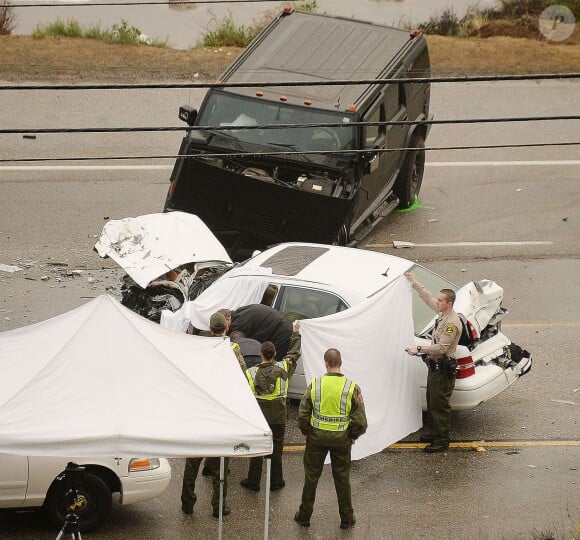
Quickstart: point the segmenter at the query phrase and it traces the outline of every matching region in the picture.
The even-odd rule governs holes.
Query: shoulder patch
[[[452,324],[447,324],[445,328],[445,332],[451,334],[452,334],[458,329]]]

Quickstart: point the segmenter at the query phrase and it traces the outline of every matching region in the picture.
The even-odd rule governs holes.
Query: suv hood
[[[225,249],[201,219],[191,213],[175,212],[150,214],[118,220],[112,220],[106,223],[94,248],[101,257],[110,257],[140,286],[144,288],[151,282],[167,272],[185,264],[206,262],[225,263],[233,263]]]

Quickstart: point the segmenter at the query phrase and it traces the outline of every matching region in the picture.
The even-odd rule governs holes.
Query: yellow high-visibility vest
[[[257,395],[255,387],[255,378],[260,366],[260,365],[247,369],[245,373],[251,389],[258,400],[273,400],[279,398],[286,398],[288,390],[288,381],[281,377],[277,377],[275,386],[272,392],[268,394],[263,394]],[[288,365],[286,360],[276,362],[274,363],[288,373]]]
[[[311,389],[311,399],[313,406],[310,422],[313,427],[327,431],[344,431],[349,427],[352,397],[356,384],[348,379],[344,376],[336,376],[332,375],[313,379]]]

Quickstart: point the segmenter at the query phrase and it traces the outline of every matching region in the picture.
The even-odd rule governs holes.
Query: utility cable
[[[282,151],[262,152],[212,153],[177,155],[122,156],[108,156],[100,157],[96,156],[48,158],[0,158],[0,163],[42,162],[71,161],[101,161],[122,160],[163,159],[216,158],[236,158],[274,156],[313,155],[345,155],[352,156],[364,154],[371,155],[381,153],[417,150],[413,147],[403,147],[401,148],[367,149],[361,150],[315,151]],[[532,143],[512,144],[433,147],[425,147],[424,151],[461,150],[484,149],[519,148],[546,147],[563,147],[580,145],[580,141],[575,142]]]
[[[292,124],[271,124],[236,126],[177,126],[125,127],[55,128],[36,128],[32,129],[16,128],[0,128],[0,134],[31,134],[84,133],[120,133],[143,132],[208,131],[226,131],[280,129],[331,128],[335,128],[375,126],[390,126],[462,124],[495,123],[528,122],[572,120],[580,120],[580,115],[558,115],[554,116],[512,117],[433,120],[398,121],[374,122],[324,123]]]
[[[72,84],[50,85],[44,84],[0,85],[0,91],[11,90],[21,91],[26,90],[126,90],[149,89],[207,89],[281,87],[351,86],[356,85],[408,84],[425,83],[460,83],[541,80],[580,79],[580,72],[549,74],[525,74],[437,77],[389,78],[383,78],[313,81],[261,82],[195,82],[112,84]]]

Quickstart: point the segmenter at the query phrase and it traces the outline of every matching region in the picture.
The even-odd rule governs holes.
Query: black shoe
[[[420,442],[430,443],[434,442],[434,436],[431,434],[421,434],[419,438]]]
[[[181,508],[183,513],[189,515],[193,514],[193,505],[185,504],[187,503],[182,503]]]
[[[305,527],[310,527],[310,520],[308,519],[301,518],[299,512],[296,512],[294,517],[294,521],[296,521],[300,526]]]
[[[350,521],[341,521],[340,526],[341,529],[347,529],[351,528],[355,525],[356,521],[357,520],[353,517],[354,518]]]
[[[431,444],[425,447],[424,450],[427,453],[435,453],[444,452],[448,450],[449,446],[448,444],[432,443]]]
[[[257,492],[261,491],[260,490],[260,486],[258,485],[251,484],[248,479],[244,479],[240,481],[240,485],[245,488],[252,491]]]
[[[225,506],[222,509],[222,515],[225,516],[231,514],[231,510],[229,507]],[[213,508],[213,517],[215,518],[219,518],[219,508],[215,508],[214,510]]]
[[[286,484],[284,480],[283,480],[278,484],[272,484],[270,487],[270,491],[278,491],[285,487]]]

